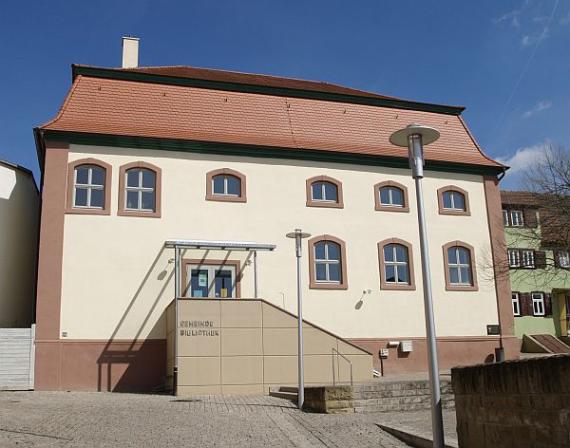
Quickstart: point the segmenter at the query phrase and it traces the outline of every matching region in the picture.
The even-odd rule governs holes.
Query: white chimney
[[[122,56],[122,68],[134,68],[138,67],[139,40],[139,38],[133,37],[122,37],[122,47],[123,51]]]

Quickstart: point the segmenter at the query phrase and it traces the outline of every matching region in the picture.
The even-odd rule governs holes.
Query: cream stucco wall
[[[35,271],[37,240],[39,204],[39,196],[31,174],[10,166],[0,163],[0,327],[29,327],[33,318],[33,306],[35,286]]]
[[[259,296],[294,313],[296,308],[294,243],[284,235],[298,227],[314,235],[331,234],[346,242],[348,273],[348,290],[313,290],[308,288],[308,256],[305,242],[303,265],[304,310],[306,319],[345,338],[408,337],[425,335],[424,326],[421,270],[413,183],[407,170],[353,165],[195,154],[173,152],[71,145],[69,155],[70,161],[92,156],[113,166],[110,216],[66,215],[65,224],[61,329],[70,339],[102,339],[161,338],[165,337],[164,310],[173,298],[173,250],[163,248],[164,241],[172,238],[252,241],[277,244],[276,251],[258,255]],[[495,287],[484,267],[489,265],[490,244],[482,176],[427,171],[424,184],[438,336],[485,335],[487,324],[497,323]],[[162,168],[162,218],[117,216],[120,165],[138,160],[149,162]],[[377,242],[393,236],[413,244],[416,291],[380,291]],[[453,240],[463,240],[475,248],[480,290],[474,292],[445,292],[442,245]],[[247,204],[205,201],[205,178],[207,171],[231,167],[247,176]],[[343,182],[345,209],[306,208],[306,179],[316,175],[328,175]],[[384,180],[394,180],[407,186],[410,194],[410,213],[375,212],[373,185]],[[471,216],[439,216],[436,189],[449,184],[457,185],[469,193]],[[189,251],[184,258],[246,259],[246,253]],[[253,297],[253,266],[244,264],[241,297]],[[362,297],[362,292],[369,289],[373,292]]]

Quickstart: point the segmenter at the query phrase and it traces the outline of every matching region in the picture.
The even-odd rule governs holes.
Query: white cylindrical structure
[[[139,51],[139,38],[126,36],[122,38],[122,68],[134,68],[138,67]]]

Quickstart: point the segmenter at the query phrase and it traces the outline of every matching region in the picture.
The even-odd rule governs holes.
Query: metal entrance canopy
[[[227,241],[195,240],[187,240],[183,239],[177,240],[165,240],[165,247],[170,248],[202,249],[221,250],[261,251],[273,251],[276,247],[276,245],[251,242],[231,241]]]

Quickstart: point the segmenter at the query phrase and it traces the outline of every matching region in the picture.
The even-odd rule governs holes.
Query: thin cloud
[[[564,25],[562,26],[569,25],[570,23],[570,11],[569,13],[562,17],[559,21],[560,25]]]
[[[509,23],[511,27],[519,29],[521,25],[520,20],[520,16],[528,9],[531,4],[531,0],[525,0],[521,6],[510,11],[506,13],[499,17],[493,19],[493,23],[497,25],[504,23]]]
[[[546,100],[542,100],[537,103],[533,108],[528,110],[523,113],[523,118],[529,118],[536,114],[549,109],[552,107],[552,101]]]
[[[523,184],[526,174],[535,167],[542,161],[549,150],[551,143],[549,139],[543,142],[532,146],[520,148],[511,156],[497,158],[498,161],[511,168],[507,171],[504,179],[501,183],[503,188],[526,188]]]

